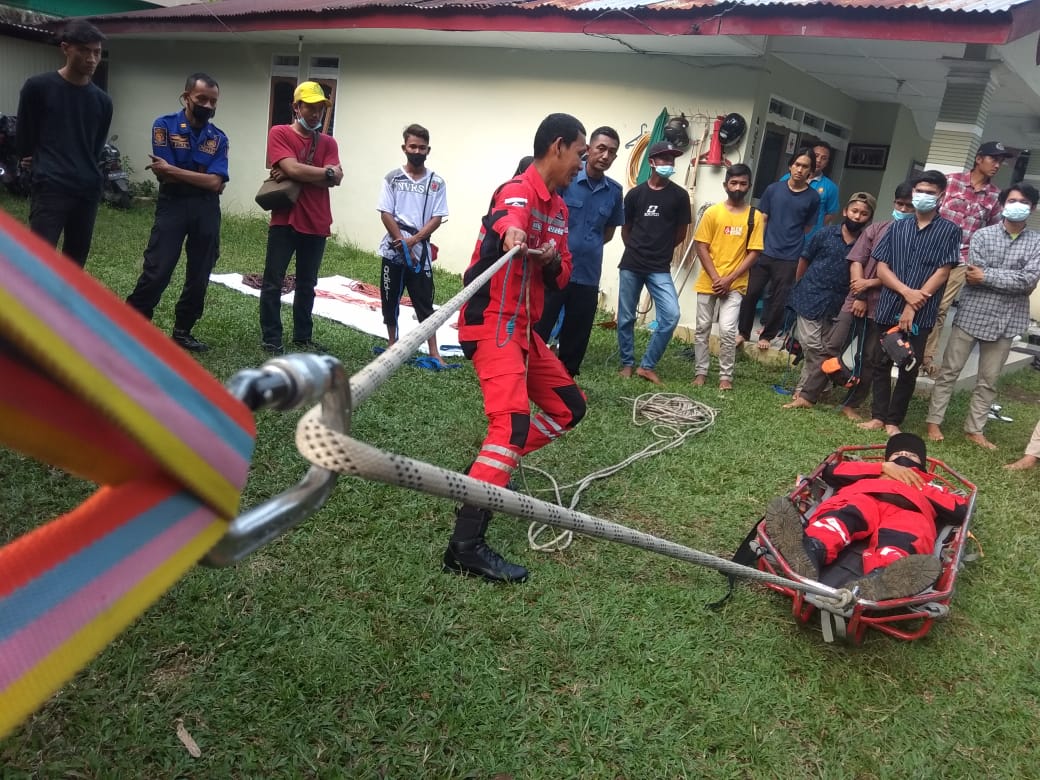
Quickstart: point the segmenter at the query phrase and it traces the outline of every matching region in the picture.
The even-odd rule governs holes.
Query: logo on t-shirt
[[[728,225],[724,227],[723,233],[724,235],[743,236],[744,225],[736,226],[732,226]]]
[[[646,217],[656,217],[660,216],[657,204],[649,204],[646,211],[644,215]]]

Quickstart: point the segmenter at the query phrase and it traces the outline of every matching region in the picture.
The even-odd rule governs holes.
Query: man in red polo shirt
[[[329,188],[340,185],[343,175],[335,139],[322,133],[325,116],[332,104],[319,83],[307,80],[296,87],[293,98],[294,122],[289,125],[276,125],[270,129],[267,147],[267,162],[275,181],[290,179],[302,184],[298,198],[290,208],[272,211],[260,300],[261,348],[270,353],[279,355],[283,351],[281,310],[282,283],[293,254],[296,259],[296,284],[294,293],[292,343],[296,350],[324,352],[324,348],[313,340],[312,312],[319,270],[332,221]]]
[[[459,339],[465,355],[472,360],[481,385],[489,426],[482,448],[467,473],[473,477],[505,488],[521,457],[545,445],[575,426],[585,414],[585,397],[563,365],[533,329],[541,316],[546,289],[561,290],[568,282],[573,262],[567,245],[568,211],[559,191],[568,186],[580,169],[581,157],[586,147],[584,126],[568,114],[551,114],[541,122],[534,139],[534,161],[523,173],[496,189],[463,282],[468,285],[507,252],[518,245],[521,249],[459,312]],[[445,571],[481,576],[490,581],[521,582],[527,578],[527,570],[502,558],[484,539],[492,512],[465,504],[457,508],[455,528],[443,558]],[[542,412],[531,416],[532,401]]]

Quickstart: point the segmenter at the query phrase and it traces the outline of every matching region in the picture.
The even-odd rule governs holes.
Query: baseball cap
[[[668,156],[677,157],[683,154],[682,150],[667,141],[660,141],[650,146],[647,157],[651,158],[659,156]]]
[[[876,211],[876,198],[870,193],[859,191],[861,192],[856,192],[851,195],[846,205],[848,206],[855,202],[861,202],[867,205],[870,209],[872,214]]]
[[[976,153],[977,156],[1006,157],[1010,157],[1014,155],[1007,149],[1003,143],[995,141],[990,141],[981,144]]]
[[[326,96],[321,85],[313,81],[306,81],[299,84],[296,88],[293,94],[293,102],[303,102],[311,104],[322,102],[331,106],[331,101]]]

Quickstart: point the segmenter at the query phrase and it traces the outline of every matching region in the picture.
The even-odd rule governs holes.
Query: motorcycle
[[[132,200],[129,177],[123,166],[120,152],[114,144],[118,137],[117,135],[112,135],[104,146],[98,163],[104,177],[103,190],[103,197],[106,202],[118,208],[129,210]]]
[[[31,179],[30,172],[27,166],[22,165],[17,152],[16,141],[17,116],[0,114],[0,181],[9,192],[17,196],[24,197],[29,196]]]

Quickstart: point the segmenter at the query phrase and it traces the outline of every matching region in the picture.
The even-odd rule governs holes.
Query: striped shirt
[[[961,230],[955,223],[936,215],[923,229],[919,229],[916,217],[894,222],[874,248],[872,255],[877,261],[885,263],[900,281],[911,289],[918,290],[941,267],[958,265]],[[878,325],[892,325],[898,323],[906,302],[900,295],[885,286],[879,299],[875,319]],[[915,314],[914,323],[919,329],[930,329],[935,325],[945,283],[926,302]]]
[[[1029,325],[1029,297],[1040,280],[1040,232],[1027,228],[1015,237],[1008,233],[1003,223],[979,229],[972,238],[970,245],[970,263],[983,269],[985,279],[979,284],[965,284],[961,292],[954,323],[971,336],[982,341],[992,341],[1002,338],[1012,338],[1023,333]]]

